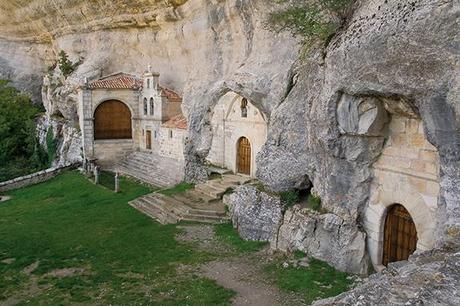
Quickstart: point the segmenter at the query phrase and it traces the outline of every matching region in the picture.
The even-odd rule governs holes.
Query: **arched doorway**
[[[237,150],[237,172],[243,174],[250,175],[251,169],[251,145],[249,141],[246,137],[242,137],[238,139]]]
[[[103,139],[132,139],[131,113],[128,107],[123,102],[115,100],[111,100],[101,103],[96,109],[94,115],[94,140]]]
[[[406,260],[416,249],[418,237],[415,225],[408,211],[400,204],[395,204],[388,208],[388,209],[385,221],[384,230],[384,243],[382,264],[386,266],[391,262]]]

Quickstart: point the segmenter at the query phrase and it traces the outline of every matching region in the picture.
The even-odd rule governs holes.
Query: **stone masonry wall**
[[[24,176],[19,177],[8,181],[0,182],[0,192],[3,192],[24,187],[44,182],[56,176],[60,173],[66,170],[76,167],[76,164],[67,164],[63,166],[50,168],[42,171],[37,172]]]
[[[408,210],[416,226],[418,239],[417,250],[421,251],[433,248],[435,243],[434,238],[439,191],[439,155],[436,148],[427,141],[421,120],[393,115],[390,123],[386,142],[380,157],[373,165],[374,177],[371,185],[369,206],[366,208],[364,224],[368,237],[368,248],[374,267],[379,269],[384,267],[380,265],[382,256],[384,224],[387,208],[394,204],[401,204]]]
[[[184,161],[184,140],[187,134],[187,130],[177,129],[178,128],[173,129],[169,128],[161,127],[159,131],[158,139],[159,151],[160,156],[166,157],[177,160]]]

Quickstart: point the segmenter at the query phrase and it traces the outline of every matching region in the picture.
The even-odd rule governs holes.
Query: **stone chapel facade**
[[[263,113],[247,99],[233,92],[229,92],[220,99],[213,112],[211,122],[213,137],[210,151],[206,160],[216,166],[228,169],[235,173],[255,177],[257,169],[256,157],[265,143],[267,138],[267,121]]]
[[[148,70],[141,79],[134,75],[123,73],[116,73],[85,84],[79,89],[79,115],[83,138],[83,152],[85,159],[96,160],[98,164],[104,167],[111,168],[132,152],[137,151],[155,154],[159,156],[175,160],[179,163],[183,162],[183,141],[186,136],[187,122],[181,111],[182,98],[175,92],[159,84],[159,75]]]

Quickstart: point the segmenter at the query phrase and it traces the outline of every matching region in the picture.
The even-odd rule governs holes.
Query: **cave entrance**
[[[384,243],[382,264],[386,266],[391,262],[406,260],[416,249],[418,237],[415,225],[411,216],[407,210],[401,204],[394,204],[388,209],[385,221],[384,236]]]
[[[248,175],[252,174],[251,173],[251,145],[249,141],[246,137],[242,137],[238,140],[237,157],[237,165],[238,173]]]

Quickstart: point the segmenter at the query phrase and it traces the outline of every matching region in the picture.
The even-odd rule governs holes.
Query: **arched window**
[[[147,79],[147,87],[149,90],[150,86],[150,79]]]
[[[150,98],[150,115],[154,115],[154,99],[152,98]]]
[[[169,130],[169,138],[173,138],[173,131],[171,130]]]
[[[122,102],[115,100],[111,100],[101,103],[96,109],[94,115],[94,139],[132,139],[131,114],[129,108]]]
[[[243,98],[241,101],[241,117],[246,118],[247,116],[247,106],[248,102],[246,98]]]
[[[148,109],[147,98],[144,98],[144,106],[143,104],[144,110],[144,115],[147,115],[148,113]]]

